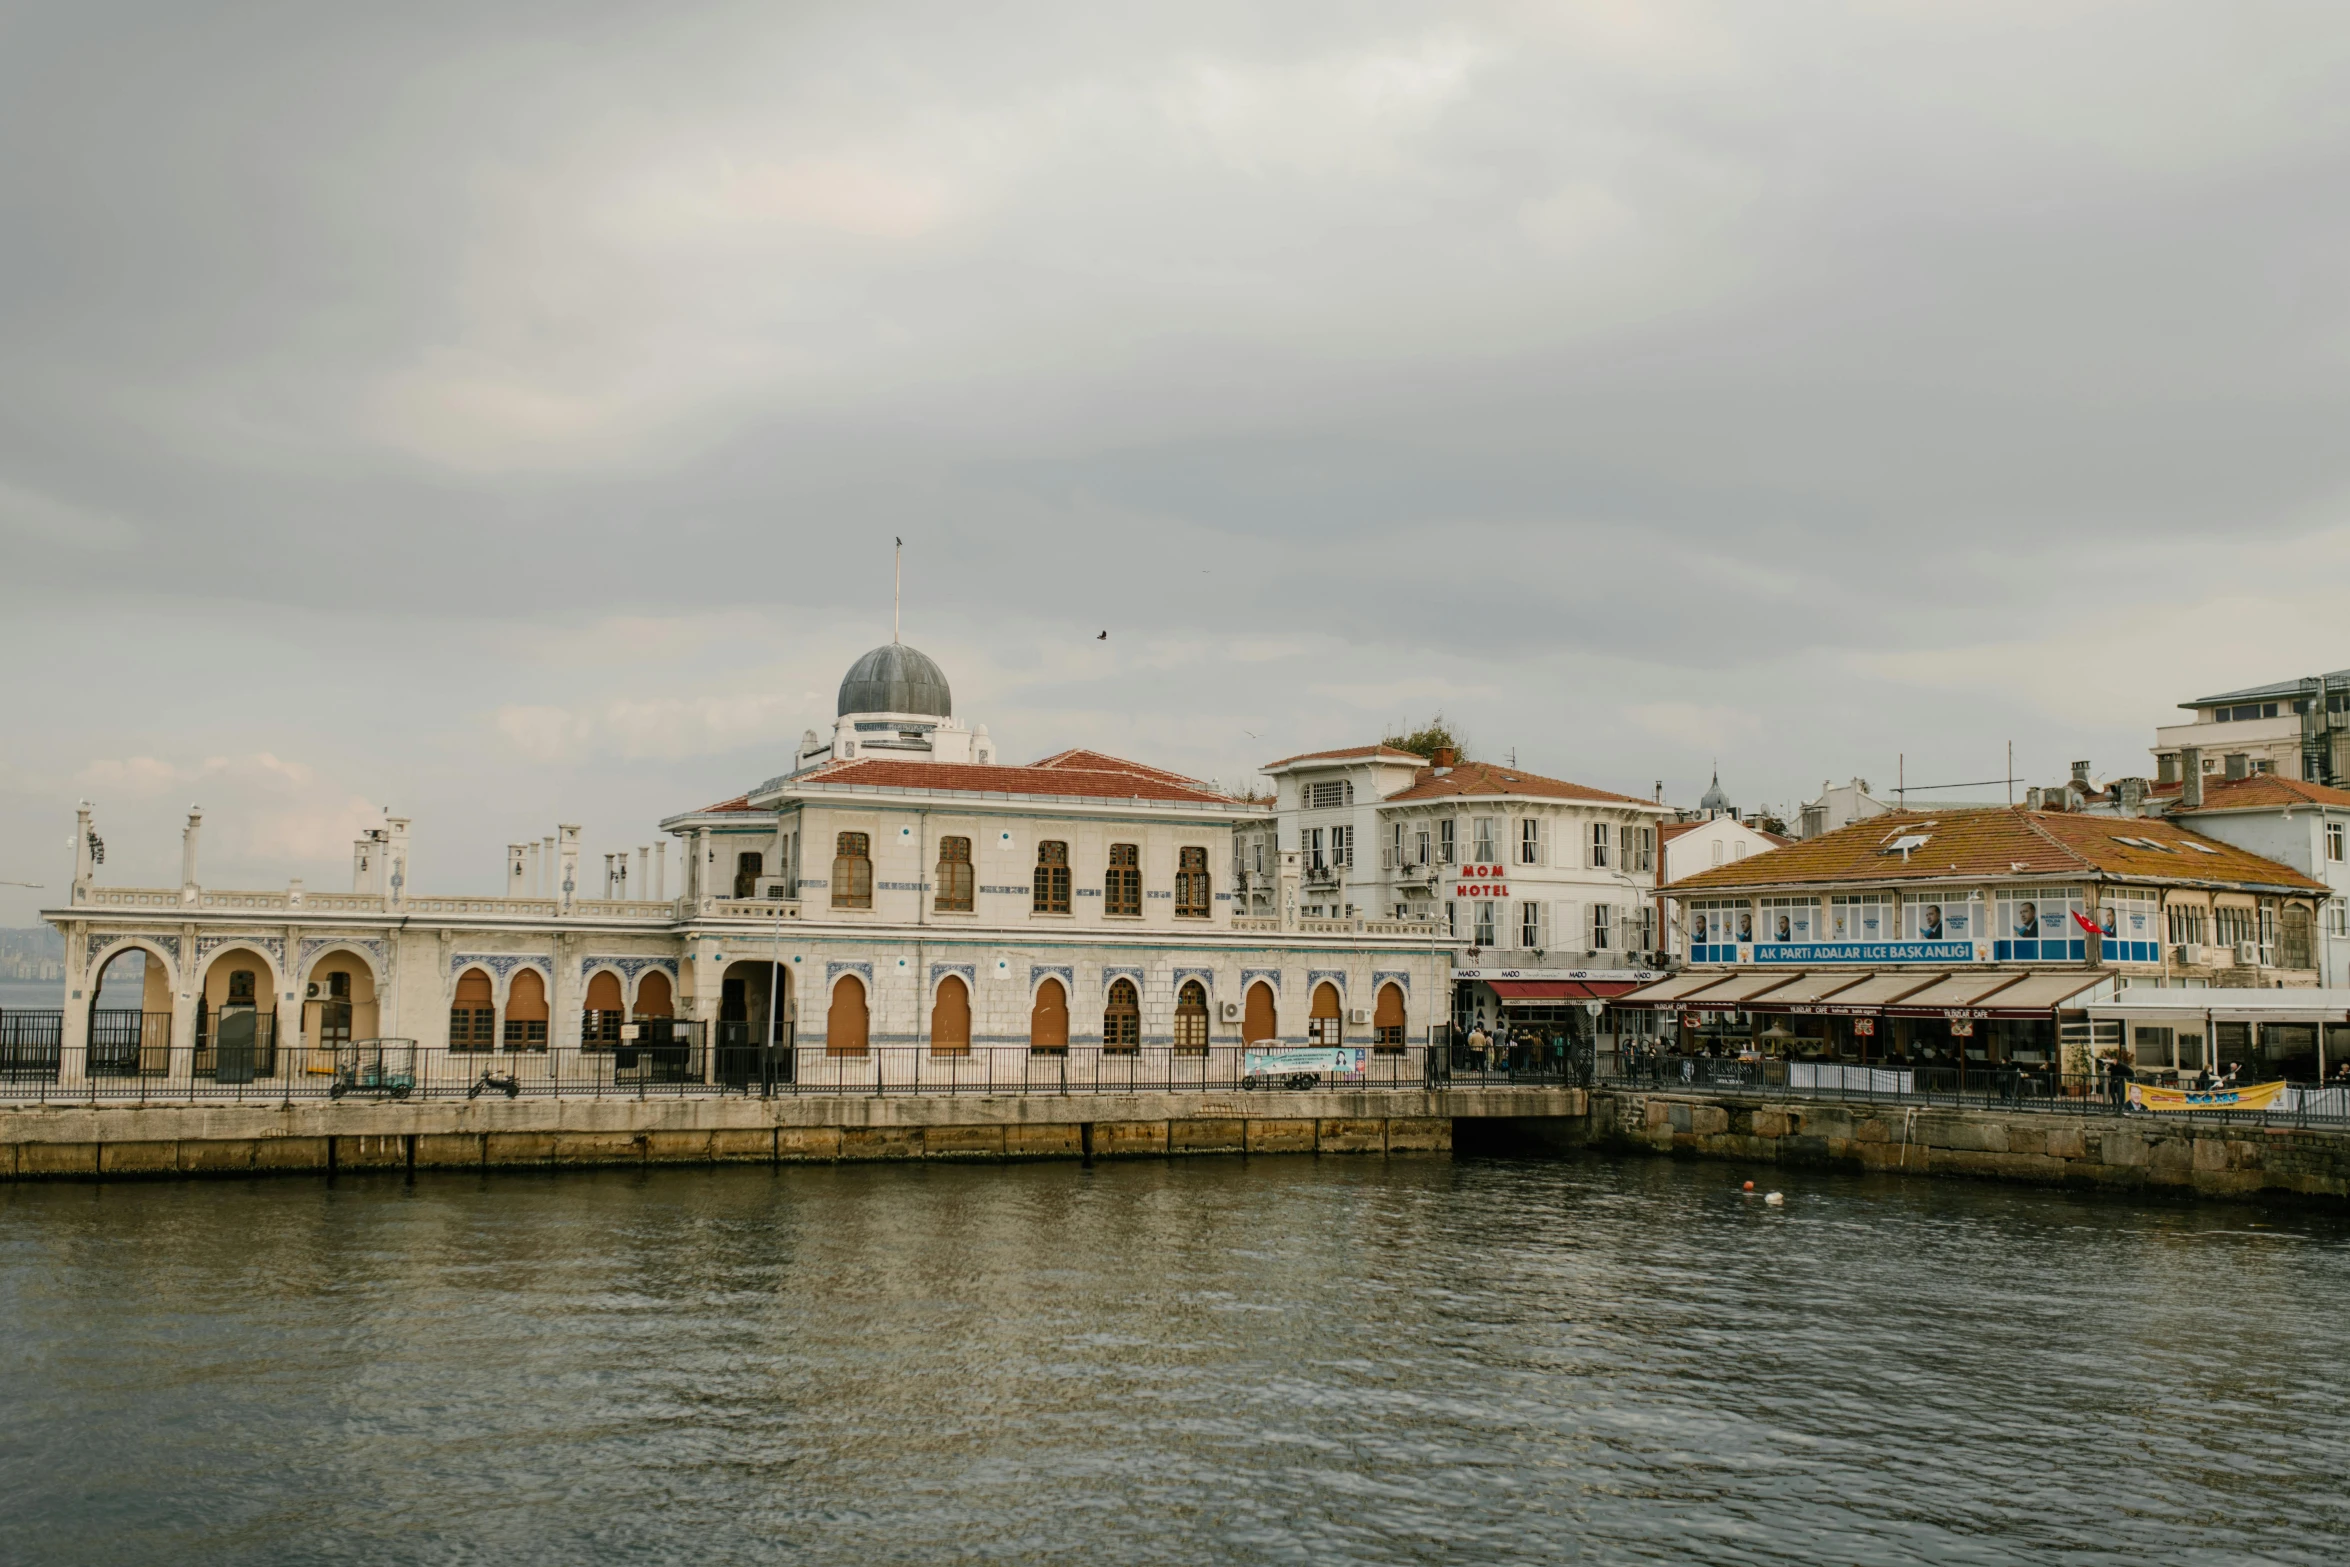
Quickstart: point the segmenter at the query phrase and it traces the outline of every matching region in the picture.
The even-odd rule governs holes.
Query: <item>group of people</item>
[[[1563,1032],[1554,1031],[1547,1036],[1529,1028],[1498,1025],[1489,1033],[1481,1021],[1473,1024],[1465,1039],[1468,1066],[1475,1071],[1548,1072],[1563,1069],[1567,1044]]]

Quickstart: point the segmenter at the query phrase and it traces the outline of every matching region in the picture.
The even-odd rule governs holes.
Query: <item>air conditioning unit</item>
[[[2242,942],[2235,945],[2235,961],[2238,966],[2257,966],[2259,959],[2259,949],[2256,942]]]
[[[2199,943],[2185,943],[2176,945],[2173,956],[2178,963],[2199,967],[2204,961],[2203,946]]]
[[[1370,1020],[1370,1011],[1365,1008],[1351,1008],[1347,1014],[1348,1022],[1355,1025],[1367,1025]]]
[[[789,882],[781,878],[767,878],[759,881],[757,885],[757,895],[761,900],[780,901],[790,899]]]
[[[1219,1020],[1228,1024],[1242,1022],[1242,1004],[1236,1001],[1227,1000],[1219,1003]]]

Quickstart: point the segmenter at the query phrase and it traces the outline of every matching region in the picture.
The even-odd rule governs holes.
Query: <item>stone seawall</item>
[[[1586,1137],[1599,1148],[1783,1164],[1833,1165],[1867,1170],[1995,1178],[2035,1183],[2239,1197],[2279,1194],[2336,1201],[2350,1199],[2350,1133],[2248,1125],[2190,1124],[2153,1117],[1943,1109],[1602,1091],[1591,1095]]]
[[[751,1163],[913,1159],[1111,1158],[1206,1154],[1389,1154],[1449,1152],[1455,1117],[1583,1117],[1588,1097],[1574,1090],[1494,1089],[1430,1091],[983,1097],[967,1096],[482,1100],[149,1106],[40,1106],[0,1110],[0,1179],[93,1178],[408,1168],[537,1168],[580,1165]]]

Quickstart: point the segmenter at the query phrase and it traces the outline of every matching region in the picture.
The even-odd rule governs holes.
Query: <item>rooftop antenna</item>
[[[900,643],[900,617],[902,598],[902,560],[903,542],[902,537],[893,536],[895,547],[893,566],[893,645]]]

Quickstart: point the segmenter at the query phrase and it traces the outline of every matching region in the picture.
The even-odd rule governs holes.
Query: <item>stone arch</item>
[[[380,991],[385,983],[385,976],[374,955],[354,940],[334,939],[306,952],[300,962],[296,988],[306,993],[306,986],[322,966],[331,960],[342,958],[355,959],[366,971],[373,989]]]
[[[1279,1042],[1280,1037],[1277,1018],[1277,1000],[1270,982],[1260,979],[1249,984],[1245,998],[1243,1031],[1245,1043]]]
[[[628,977],[617,963],[609,961],[593,961],[582,971],[583,994],[599,994],[610,1002],[613,1010],[626,1012],[631,988]],[[604,979],[609,979],[611,985],[599,991],[597,987]],[[594,1002],[583,1002],[583,1005],[594,1006]]]
[[[1176,1054],[1203,1056],[1208,1052],[1210,1025],[1207,987],[1197,978],[1186,978],[1179,987],[1174,1019],[1173,1045]]]
[[[861,975],[851,972],[837,975],[832,984],[826,1025],[826,1053],[828,1057],[863,1057],[870,1052],[870,1007],[866,983]]]
[[[1058,976],[1046,975],[1035,988],[1030,1021],[1030,1046],[1032,1053],[1051,1054],[1066,1054],[1068,1047],[1068,988]]]
[[[934,992],[930,1034],[930,1047],[932,1055],[968,1055],[971,1050],[972,1019],[969,987],[961,975],[950,973],[939,977]]]
[[[1344,1043],[1343,1003],[1336,985],[1327,979],[1317,983],[1313,989],[1309,1013],[1309,1037],[1315,1045],[1336,1047]]]
[[[92,1076],[158,1076],[168,1071],[176,967],[157,944],[143,938],[130,938],[107,949],[85,981],[90,1002],[85,1070]],[[143,975],[135,995],[124,986],[111,998],[106,991],[106,976],[119,958],[131,953],[141,954]]]
[[[532,1053],[543,1052],[548,1048],[551,1007],[545,978],[536,967],[519,967],[510,977],[502,1013],[501,1042],[505,1050]]]
[[[332,941],[303,956],[295,987],[301,1010],[300,1036],[312,1052],[304,1066],[317,1075],[333,1072],[336,1051],[352,1041],[380,1037],[383,977],[372,954],[350,941]]]
[[[221,1082],[244,1082],[275,1075],[282,973],[277,963],[258,941],[226,940],[205,958],[197,985],[196,1036],[193,1071]]]
[[[627,1017],[623,977],[616,966],[601,963],[588,972],[582,1003],[582,1048],[615,1048],[621,1041],[621,1028]]]

